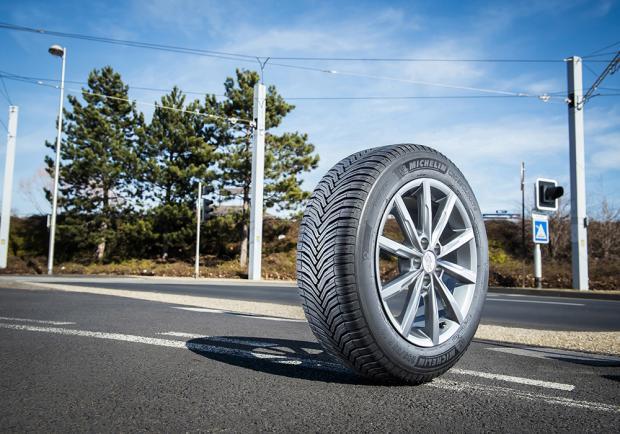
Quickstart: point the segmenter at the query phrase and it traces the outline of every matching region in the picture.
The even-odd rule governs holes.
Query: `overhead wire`
[[[584,62],[583,65],[586,69],[596,77],[598,77],[599,74],[591,68]]]
[[[563,62],[563,59],[528,59],[506,58],[406,58],[390,57],[386,58],[376,57],[328,57],[278,56],[269,56],[273,60],[302,61],[321,61],[366,62],[409,62],[413,63],[436,62],[458,62],[462,63],[466,62],[479,63],[554,63]]]
[[[517,98],[533,98],[544,99],[545,95],[539,95],[519,93],[513,93],[509,94],[479,95],[426,95],[404,96],[400,95],[394,96],[385,95],[365,96],[305,96],[283,97],[286,101],[339,100],[412,100],[469,99]],[[45,82],[59,83],[58,79],[25,76],[15,74],[0,70],[0,77],[9,79],[58,89],[58,85],[50,84]],[[163,92],[171,92],[173,89],[143,87],[139,86],[129,85],[129,89],[136,89]],[[546,94],[551,98],[564,100],[566,97],[566,91],[559,91]],[[181,89],[183,93],[192,93],[202,95],[214,95],[218,97],[228,97],[223,94],[214,94],[209,92],[185,91]],[[123,99],[129,101],[134,101],[141,105],[155,106],[151,103],[137,100]],[[66,83],[87,85],[89,83],[73,80],[65,80]],[[77,92],[92,94],[91,92],[77,89],[67,89]],[[612,88],[600,88],[605,90],[618,91],[620,89]],[[601,94],[607,96],[614,96],[617,94]],[[107,97],[101,94],[95,94],[102,97]],[[168,107],[157,104],[157,107]]]
[[[84,95],[89,95],[109,99],[130,102],[151,107],[191,114],[203,117],[222,120],[229,122],[232,124],[241,123],[247,124],[253,126],[254,122],[251,120],[240,118],[223,116],[212,114],[199,112],[199,111],[183,109],[160,104],[126,98],[119,97],[92,92],[82,89],[69,88],[65,87],[65,90],[74,92],[78,92]],[[0,72],[1,75],[10,80],[14,80],[36,85],[59,89],[58,85],[47,84],[42,81],[36,81],[30,78],[16,75],[9,75],[3,72]]]
[[[613,43],[596,50],[589,54],[585,56],[582,57],[585,58],[604,55],[615,54],[615,52],[613,52],[601,53],[604,51],[615,46],[620,45],[620,41],[617,41]]]
[[[264,57],[248,54],[190,48],[172,45],[160,44],[88,35],[77,33],[62,32],[38,28],[17,25],[0,21],[0,29],[20,31],[68,38],[72,38],[133,47],[200,55],[236,61],[253,62],[258,61],[263,69],[262,59],[274,59],[294,61],[298,60],[329,61],[375,61],[385,62],[389,61],[400,62],[545,62],[562,62],[562,59],[485,59],[413,58],[370,58],[316,57],[272,56]],[[272,66],[325,73],[335,75],[348,76],[381,80],[395,81],[414,84],[488,93],[521,96],[530,96],[525,92],[517,92],[432,82],[360,73],[352,71],[339,71],[315,67],[274,62],[270,62],[268,66]],[[535,95],[544,101],[548,98],[548,94]]]
[[[10,95],[3,77],[0,76],[0,78],[3,90],[2,94],[5,98],[9,104],[9,105],[13,105]]]
[[[233,60],[244,59],[254,62],[256,56],[251,56],[242,54],[210,50],[190,48],[172,45],[160,44],[136,41],[121,39],[95,36],[77,33],[63,32],[17,25],[0,21],[0,28],[9,30],[54,36],[58,37],[84,40],[141,48],[190,54],[201,55],[209,57],[224,58]]]
[[[108,99],[131,102],[138,104],[152,107],[156,109],[160,108],[178,112],[190,114],[208,118],[217,119],[229,122],[232,124],[240,123],[244,123],[254,127],[254,121],[241,118],[223,116],[200,112],[195,110],[190,110],[169,106],[137,100],[133,100],[128,98],[117,97],[78,89],[68,89],[76,92],[80,92],[84,95],[95,96]]]
[[[27,76],[13,74],[5,71],[0,70],[0,78],[8,75],[12,77],[19,77],[23,79],[45,82],[59,83],[61,79],[51,78],[47,78]],[[160,88],[141,86],[137,86],[131,85],[131,90],[140,90],[156,92],[172,92],[173,89],[165,88]],[[209,92],[191,91],[183,90],[183,93],[187,94],[200,95],[212,95],[218,97],[226,97],[226,95]],[[75,84],[82,85],[88,85],[88,82],[83,81],[71,80],[65,80],[65,83]]]
[[[493,89],[477,87],[456,85],[452,84],[432,82],[421,80],[417,80],[395,77],[383,76],[347,71],[333,70],[321,68],[316,68],[304,66],[295,66],[296,68],[301,69],[314,71],[329,74],[364,78],[380,80],[400,82],[421,85],[462,90],[473,91],[484,93],[507,95],[513,96],[544,97],[548,96],[553,97],[548,94],[533,95],[526,92],[519,92]],[[272,62],[271,65],[283,66],[281,64]]]
[[[256,58],[264,59],[269,58],[275,60],[304,61],[345,61],[374,62],[472,62],[495,63],[554,63],[563,62],[563,59],[527,58],[522,59],[518,58],[433,58],[367,57],[332,57],[310,56],[280,56],[266,55],[262,56],[254,54],[238,53],[215,50],[209,50],[187,47],[114,38],[102,37],[77,33],[71,33],[18,25],[0,21],[0,28],[9,30],[84,40],[158,50],[192,54],[234,60],[243,59],[249,62],[255,62]],[[614,44],[602,49],[613,46]]]
[[[533,95],[518,93],[487,95],[438,95],[416,96],[335,96],[324,97],[322,96],[316,97],[283,97],[287,100],[351,100],[394,99],[462,99],[499,98],[512,98],[516,97],[537,98],[541,98],[541,95]],[[21,81],[32,82],[41,82],[41,84],[46,84],[45,82],[59,83],[59,79],[54,79],[19,75],[0,70],[0,77],[4,77]],[[164,92],[171,92],[173,89],[153,88],[129,85],[130,89],[146,90]],[[183,93],[192,93],[202,95],[214,95],[220,97],[227,97],[223,94],[215,94],[207,92],[191,92],[183,91]],[[86,85],[89,83],[71,80],[65,80],[65,83],[69,83]],[[555,94],[565,93],[563,92],[548,93],[549,95],[556,98]],[[53,87],[59,87],[56,85],[47,85]]]

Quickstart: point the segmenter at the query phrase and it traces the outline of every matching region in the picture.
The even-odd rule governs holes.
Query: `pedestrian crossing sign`
[[[548,216],[544,215],[536,214],[532,214],[532,222],[533,242],[541,244],[549,244],[549,227]]]

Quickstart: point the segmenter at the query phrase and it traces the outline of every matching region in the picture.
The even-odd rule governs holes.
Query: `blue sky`
[[[561,59],[573,55],[584,56],[620,40],[620,4],[613,0],[562,1],[344,2],[126,1],[93,2],[1,1],[0,21],[36,28],[263,56],[441,58],[476,58]],[[520,209],[519,162],[526,161],[528,183],[539,177],[556,178],[568,187],[568,152],[567,107],[559,98],[546,103],[536,98],[485,98],[481,99],[290,100],[298,107],[283,123],[282,130],[307,132],[321,157],[319,169],[305,176],[304,186],[310,190],[335,162],[356,150],[392,143],[411,142],[434,146],[454,161],[469,179],[484,212]],[[265,84],[274,84],[285,98],[309,97],[416,96],[484,95],[479,92],[415,84],[407,81],[422,81],[538,95],[566,90],[566,66],[563,62],[541,63],[422,62],[418,63],[309,61],[294,64],[361,75],[330,74],[270,66],[265,71]],[[251,63],[132,48],[42,35],[0,30],[3,59],[1,71],[43,78],[59,78],[60,61],[46,53],[51,43],[67,46],[67,80],[84,81],[89,71],[109,64],[121,73],[134,99],[153,103],[162,93],[134,89],[130,86],[170,89],[175,84],[187,91],[222,93],[222,82],[239,67],[257,68]],[[50,182],[43,171],[44,141],[54,139],[58,97],[57,89],[6,80],[11,100],[20,107],[13,202],[13,209],[20,214],[50,212],[40,188]],[[586,164],[588,204],[594,212],[604,197],[617,207],[620,203],[620,95],[593,98],[586,107]],[[588,87],[607,64],[587,60],[583,84]],[[620,73],[606,79],[604,87],[620,89]],[[6,145],[3,133],[0,148],[2,168]],[[80,85],[67,84],[68,92],[75,94]],[[139,106],[149,118],[151,111],[148,106]],[[378,79],[367,76],[396,78],[404,81]],[[620,90],[600,91],[619,94]]]

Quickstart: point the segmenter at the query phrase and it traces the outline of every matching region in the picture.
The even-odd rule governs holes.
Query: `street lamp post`
[[[65,62],[66,58],[66,49],[58,45],[52,45],[48,50],[50,54],[57,57],[61,57],[62,61],[61,79],[60,86],[60,97],[57,130],[54,178],[53,191],[52,208],[50,228],[49,246],[48,255],[48,269],[47,271],[49,275],[53,274],[54,251],[56,220],[58,197],[59,172],[60,160],[60,152],[62,128],[63,103],[64,97]]]

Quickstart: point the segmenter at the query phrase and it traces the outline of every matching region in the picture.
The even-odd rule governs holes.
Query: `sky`
[[[520,211],[520,163],[525,161],[528,203],[532,203],[533,183],[537,177],[553,178],[569,189],[568,109],[561,96],[567,90],[565,57],[604,53],[584,60],[584,88],[588,88],[620,47],[620,3],[612,0],[480,1],[400,1],[388,2],[356,1],[275,1],[137,0],[104,2],[0,0],[0,22],[49,30],[265,57],[477,59],[543,59],[555,62],[433,62],[286,60],[268,62],[264,72],[265,85],[276,85],[278,92],[296,106],[278,130],[307,132],[321,159],[318,169],[303,176],[305,189],[311,190],[329,168],[348,155],[366,148],[396,143],[418,143],[436,148],[457,164],[471,185],[484,212]],[[221,94],[225,78],[234,74],[236,68],[258,69],[258,62],[225,59],[142,49],[0,29],[1,72],[32,77],[60,79],[60,60],[46,53],[53,42],[67,48],[66,80],[84,82],[92,69],[111,65],[130,87],[130,98],[151,104],[165,92],[131,88],[138,87],[169,89],[176,85],[184,91]],[[42,187],[51,183],[44,171],[45,140],[54,141],[59,89],[5,79],[9,98],[20,110],[12,207],[18,215],[49,213],[50,206],[43,196]],[[589,214],[595,215],[604,199],[618,208],[620,200],[620,73],[607,77],[596,96],[585,107],[586,178]],[[335,74],[280,66],[276,63],[340,72]],[[374,99],[302,99],[311,97],[390,97]],[[0,168],[4,167],[6,136],[0,138]],[[6,108],[0,119],[7,124],[8,102],[2,95],[0,101]],[[81,85],[67,83],[67,94],[77,94]],[[528,97],[497,98],[504,93],[532,95]],[[152,109],[147,105],[137,105],[149,119]],[[487,96],[483,98],[418,98],[438,97]],[[546,102],[536,96],[547,94],[555,96]]]

